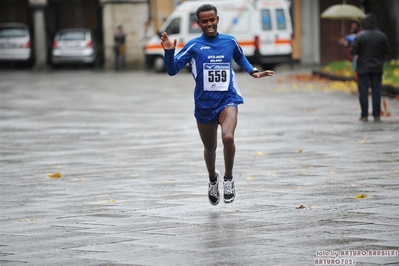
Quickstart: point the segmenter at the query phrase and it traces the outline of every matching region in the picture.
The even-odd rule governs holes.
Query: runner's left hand
[[[268,76],[273,76],[274,72],[275,71],[269,70],[264,70],[266,71],[257,72],[252,74],[253,77],[256,78],[260,78]]]

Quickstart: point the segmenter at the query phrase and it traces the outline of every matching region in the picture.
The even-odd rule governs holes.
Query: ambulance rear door
[[[286,0],[271,0],[269,1],[266,0],[262,1],[258,1],[258,12],[260,12],[261,24],[261,29],[258,37],[256,37],[259,61],[263,68],[273,66],[280,63],[287,63],[291,61],[292,47],[291,41],[292,39],[292,27],[288,3]]]

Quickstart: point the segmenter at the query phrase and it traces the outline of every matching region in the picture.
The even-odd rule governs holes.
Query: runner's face
[[[197,25],[201,28],[203,32],[206,37],[212,37],[217,35],[217,25],[219,21],[219,18],[212,9],[211,11],[204,11],[199,14],[199,19],[198,17]]]

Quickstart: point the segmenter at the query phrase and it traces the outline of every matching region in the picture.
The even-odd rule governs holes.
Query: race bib
[[[203,66],[203,76],[204,90],[207,91],[227,91],[229,86],[230,80],[230,63],[204,63]]]

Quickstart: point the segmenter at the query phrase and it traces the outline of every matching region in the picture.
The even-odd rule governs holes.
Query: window
[[[197,22],[197,18],[195,14],[196,13],[191,13],[189,16],[189,33],[201,33],[202,31],[200,27],[198,26],[196,20]]]
[[[82,31],[78,31],[74,32],[64,32],[60,34],[59,40],[62,41],[81,41],[85,40],[85,36],[86,32]]]
[[[282,30],[286,29],[286,21],[284,13],[284,10],[282,9],[276,9],[277,28],[280,30]]]
[[[262,10],[261,11],[262,25],[262,29],[265,30],[271,30],[272,26],[271,23],[270,14],[270,10],[266,9],[264,9]]]
[[[174,18],[169,24],[166,29],[165,31],[168,35],[175,34],[179,34],[180,32],[180,18]]]
[[[20,28],[2,28],[4,29],[0,29],[0,37],[5,38],[19,38],[24,37],[26,36],[26,32],[24,29]]]

